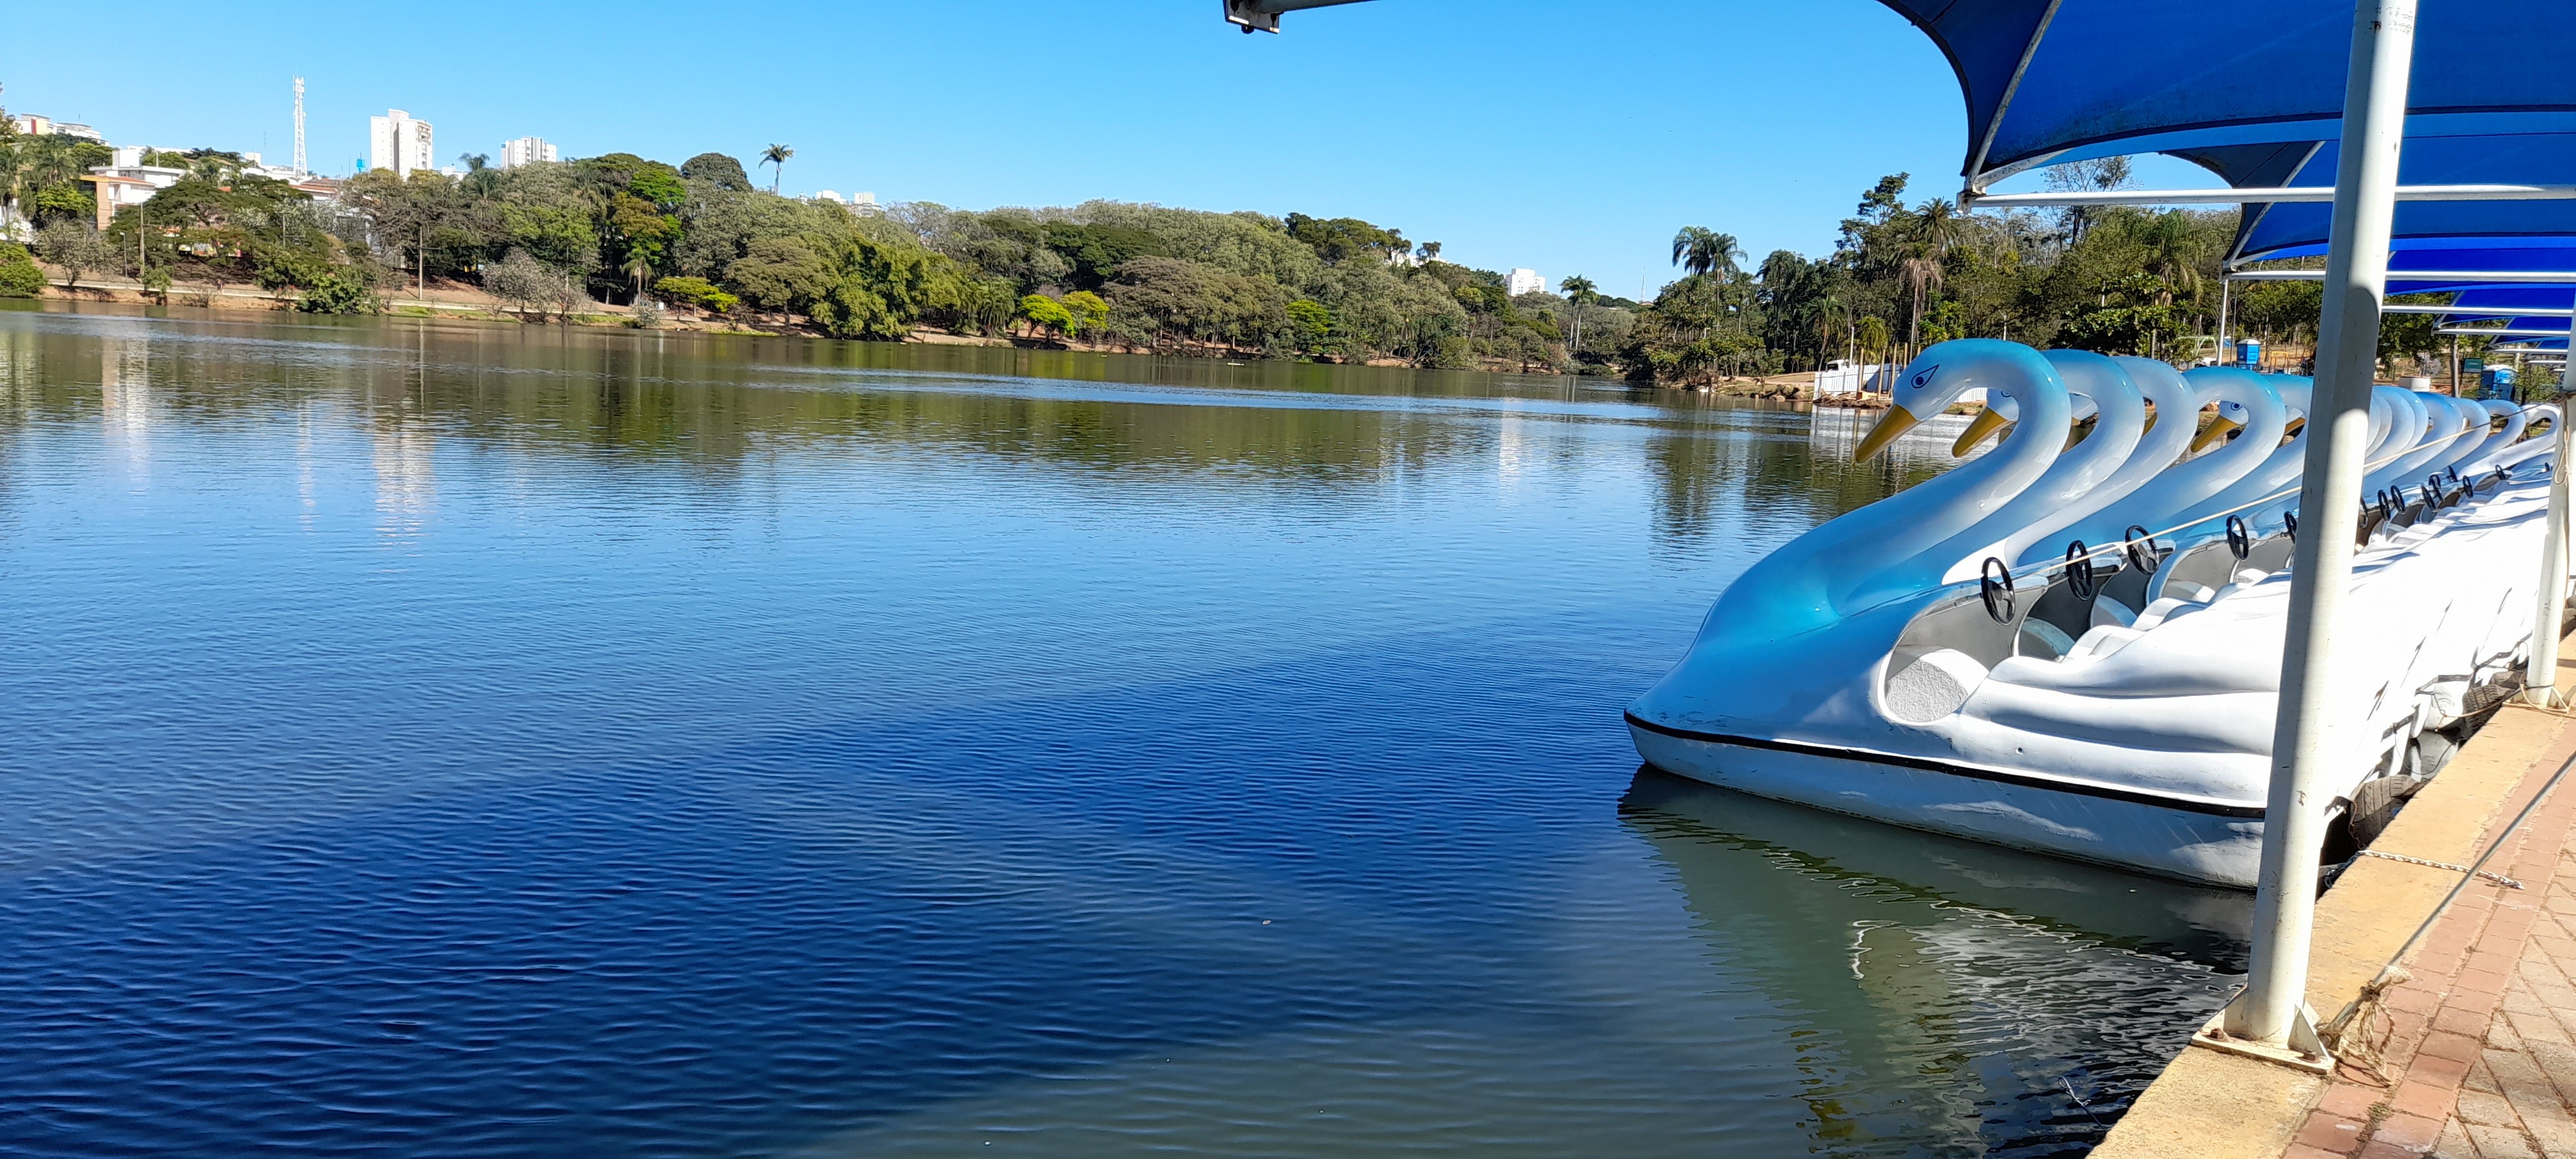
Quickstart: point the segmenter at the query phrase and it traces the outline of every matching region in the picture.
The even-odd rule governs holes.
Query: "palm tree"
[[[1919,352],[1919,324],[1925,306],[1927,291],[1940,289],[1944,282],[1944,271],[1940,260],[1918,251],[1903,261],[1900,270],[1903,283],[1909,288],[1912,297],[1907,346],[1908,352]]]
[[[2153,217],[2141,227],[2136,236],[2147,250],[2146,269],[2166,284],[2158,293],[2159,305],[2172,306],[2177,291],[2198,298],[2202,280],[2199,268],[2203,239],[2194,231],[2192,222],[2184,212],[2176,210]]]
[[[1675,235],[1672,248],[1672,262],[1683,267],[1695,276],[1717,273],[1732,277],[1741,272],[1739,262],[1745,255],[1735,237],[1698,226],[1688,226]]]
[[[1573,336],[1567,351],[1571,358],[1581,349],[1581,329],[1585,310],[1589,303],[1598,298],[1597,287],[1591,280],[1580,276],[1569,276],[1560,281],[1560,290],[1574,307]]]
[[[1901,265],[1901,277],[1912,293],[1912,309],[1907,346],[1918,352],[1920,319],[1926,304],[1927,290],[1937,290],[1944,284],[1944,259],[1968,237],[1971,222],[1958,212],[1955,203],[1937,198],[1927,201],[1914,212],[1906,230],[1909,255]]]
[[[778,190],[779,178],[783,173],[783,165],[796,153],[792,147],[782,144],[772,143],[763,150],[760,163],[774,165],[772,193],[776,194]]]
[[[636,301],[642,300],[646,280],[653,268],[650,258],[639,250],[631,254],[622,271],[634,280]]]

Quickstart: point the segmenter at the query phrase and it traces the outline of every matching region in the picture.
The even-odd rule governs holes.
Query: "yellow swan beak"
[[[1853,462],[1865,462],[1875,457],[1908,430],[1917,425],[1919,420],[1901,407],[1891,407],[1864,438],[1853,454]]]
[[[1990,408],[1980,411],[1954,443],[1951,452],[1954,457],[1964,457],[1986,437],[2011,424],[1996,410]]]
[[[2190,445],[2190,452],[2196,454],[2223,441],[2231,433],[2241,428],[2242,424],[2221,417],[2213,419],[2210,425],[2199,433]]]

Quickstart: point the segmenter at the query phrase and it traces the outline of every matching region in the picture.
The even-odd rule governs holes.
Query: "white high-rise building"
[[[501,152],[499,167],[503,169],[513,169],[538,163],[551,163],[559,160],[558,150],[556,146],[534,135],[506,141]]]
[[[1545,291],[1545,281],[1536,271],[1524,268],[1516,268],[1510,271],[1507,280],[1507,292],[1514,296]]]
[[[393,109],[386,116],[370,117],[371,134],[368,167],[373,170],[393,169],[399,177],[407,178],[414,169],[436,169],[431,123],[413,118],[403,110]]]

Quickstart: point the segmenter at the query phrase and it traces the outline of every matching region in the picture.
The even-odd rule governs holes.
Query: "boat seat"
[[[2163,588],[2169,594],[2167,598],[2177,598],[2191,602],[2206,603],[2215,595],[2213,589],[2188,581],[2176,579],[2168,581]]]
[[[2135,624],[2138,613],[2120,601],[2106,595],[2097,595],[2091,608],[2090,622],[2092,627],[2113,626],[2125,628]]]
[[[1960,650],[1943,648],[1930,651],[1888,679],[1884,692],[1888,714],[1896,720],[1916,724],[1932,723],[1954,714],[1987,675],[1988,667]]]
[[[2250,586],[2261,582],[2272,573],[2262,569],[2248,567],[2238,570],[2233,578],[2235,586]]]
[[[2142,637],[2144,632],[2111,625],[2099,625],[2086,632],[2065,658],[2070,660],[2079,659],[2097,659],[2112,654],[2132,641]]]
[[[2021,627],[2017,650],[2019,655],[2061,658],[2073,649],[2075,641],[2056,625],[2043,620],[2034,618],[2024,621]]]
[[[2190,601],[2166,596],[2151,603],[2138,614],[2132,626],[2139,631],[2149,630],[2161,623],[2178,609],[2192,606]]]

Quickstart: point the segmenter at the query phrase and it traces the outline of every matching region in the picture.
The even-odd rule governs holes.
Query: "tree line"
[[[2162,358],[2180,364],[2228,355],[2217,348],[2220,309],[2228,310],[2228,334],[2296,347],[2313,345],[2320,309],[2321,283],[2293,281],[2238,283],[2222,294],[2222,263],[2237,234],[2240,212],[2077,207],[2052,214],[1964,212],[1946,198],[1907,203],[1909,176],[1901,173],[1879,179],[1841,223],[1836,248],[1821,259],[1779,249],[1752,266],[1734,237],[1701,227],[1684,228],[1675,238],[1670,258],[1683,274],[1639,312],[1616,356],[1620,369],[1635,380],[1696,386],[1731,376],[1817,369],[1834,360],[1901,364],[1934,342],[1963,337],[2008,338],[2031,344]],[[2433,357],[2439,349],[2434,316],[2393,314],[2384,318],[2379,353],[2392,364]],[[2129,184],[2126,158],[2059,165],[2046,172],[2050,188],[2108,190]]]
[[[1556,292],[1509,294],[1503,275],[1443,260],[1440,246],[1358,218],[1211,212],[1118,202],[969,212],[920,201],[874,211],[778,195],[776,178],[795,150],[772,144],[758,159],[774,170],[765,189],[732,156],[705,152],[676,166],[626,153],[500,170],[467,155],[461,174],[364,172],[327,203],[247,172],[241,156],[207,149],[153,155],[187,175],[97,231],[80,172],[108,160],[105,148],[61,136],[13,137],[0,128],[0,199],[37,224],[36,252],[75,281],[93,271],[138,276],[149,289],[180,282],[259,285],[321,312],[371,311],[386,294],[439,281],[478,285],[527,318],[569,317],[595,301],[630,305],[641,321],[671,309],[852,339],[899,340],[925,326],[966,334],[1170,354],[1605,373],[1671,386],[1816,368],[1838,359],[1898,362],[1944,338],[1989,336],[2186,361],[2215,353],[2221,260],[2234,235],[2237,213],[2125,209],[1970,214],[1942,197],[1909,204],[1907,174],[1888,175],[1863,194],[1829,254],[1815,259],[1782,249],[1753,264],[1733,236],[1697,226],[1679,231],[1669,256],[1679,275],[1646,304],[1603,295],[1588,278],[1567,277]],[[2235,288],[2233,331],[2292,343],[2313,340],[2318,285],[2273,281]],[[2057,188],[2115,188],[2128,180],[2118,159],[2051,169]],[[2394,354],[2433,348],[2431,318],[2392,315],[2383,343]],[[23,257],[0,252],[0,294],[27,280]]]

